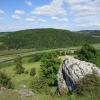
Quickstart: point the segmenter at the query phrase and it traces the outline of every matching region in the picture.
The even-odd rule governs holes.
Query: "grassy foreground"
[[[0,95],[0,100],[100,100],[99,97],[100,99],[100,95],[98,95],[98,96],[93,93],[89,94],[85,96],[77,96],[73,94],[74,95],[66,96],[61,97],[63,96],[54,96],[39,94],[34,94],[33,96],[29,97],[21,97],[19,93],[17,91],[9,90],[4,91],[6,92],[1,92]]]

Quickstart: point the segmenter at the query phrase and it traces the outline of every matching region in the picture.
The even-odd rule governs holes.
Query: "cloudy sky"
[[[56,28],[72,30],[81,30],[100,29],[100,0],[0,0],[0,31],[12,31],[25,29],[36,28]]]

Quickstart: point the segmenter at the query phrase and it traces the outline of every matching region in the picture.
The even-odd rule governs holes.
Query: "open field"
[[[15,69],[14,71],[15,65],[12,65],[7,67],[7,65],[6,65],[1,68],[0,67],[0,71],[2,71],[6,73],[6,74],[12,78],[12,82],[14,83],[15,88],[21,87],[19,86],[22,85],[26,85],[28,87],[29,86],[31,81],[33,77],[29,75],[30,71],[31,68],[35,68],[36,70],[36,75],[37,77],[39,73],[40,63],[42,62],[28,63],[27,62],[23,64],[23,66],[25,69],[25,71],[28,71],[28,74],[22,74],[20,75],[16,74]]]
[[[76,50],[82,47],[81,46],[77,47],[63,48],[53,49],[47,50],[43,50],[39,51],[41,50],[37,51],[34,49],[24,49],[14,50],[10,50],[0,51],[0,62],[10,61],[11,60],[15,58],[17,54],[18,55],[21,55],[23,57],[29,56],[33,54],[40,53],[53,51],[60,50]],[[100,44],[93,44],[93,45],[96,49],[100,49]]]
[[[100,44],[95,44],[93,45],[96,49],[100,49]]]

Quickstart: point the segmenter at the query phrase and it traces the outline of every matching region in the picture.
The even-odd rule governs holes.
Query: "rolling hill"
[[[32,29],[19,31],[13,32],[6,32],[4,36],[3,34],[1,38],[0,39],[0,40],[2,43],[1,47],[0,48],[2,48],[2,47],[6,49],[15,49],[28,48],[43,49],[60,48],[75,46],[83,45],[85,43],[89,43],[91,44],[96,43],[100,43],[100,37],[98,38],[99,37],[94,37],[93,34],[87,33],[85,31],[85,35],[84,32],[72,32],[68,30],[54,29],[49,28],[47,29]]]

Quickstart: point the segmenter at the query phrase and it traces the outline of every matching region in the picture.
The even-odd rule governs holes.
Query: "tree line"
[[[97,39],[96,37],[92,37],[92,35],[90,34],[85,33],[84,35],[84,33],[72,32],[67,30],[53,29],[33,29],[28,30],[25,30],[13,32],[6,34],[3,36],[2,37],[0,40],[2,42],[2,46],[1,44],[0,48],[10,49],[14,49],[29,48],[43,49],[60,48],[68,47],[72,46],[76,46],[83,45],[85,43],[100,43],[100,38]]]

